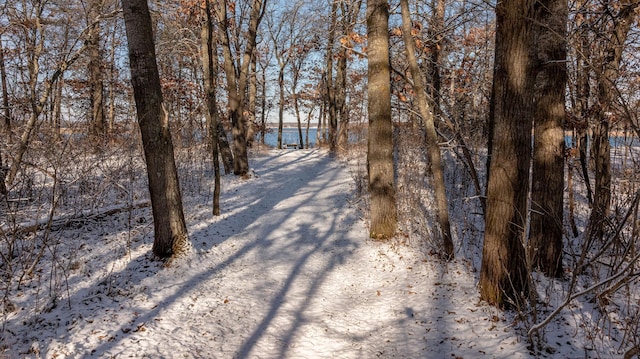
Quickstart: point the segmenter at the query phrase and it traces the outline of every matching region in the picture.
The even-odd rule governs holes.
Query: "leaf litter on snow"
[[[193,252],[165,266],[151,257],[152,223],[148,207],[135,209],[134,217],[148,220],[129,221],[130,213],[119,213],[88,228],[64,228],[51,234],[58,238],[58,253],[68,253],[70,266],[55,274],[57,256],[44,255],[41,268],[8,298],[17,308],[3,313],[2,355],[11,358],[149,357],[226,358],[280,357],[299,358],[534,358],[514,316],[482,304],[476,291],[477,273],[469,259],[461,258],[447,264],[399,243],[369,241],[360,202],[353,197],[356,187],[350,168],[319,150],[261,152],[252,158],[253,175],[247,180],[223,176],[221,205],[223,214],[216,218],[210,215],[211,169],[204,170],[198,182],[183,184],[191,189],[183,194]],[[577,350],[567,344],[568,349],[557,348],[555,352],[575,358]]]

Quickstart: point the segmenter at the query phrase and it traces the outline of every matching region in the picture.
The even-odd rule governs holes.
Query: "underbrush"
[[[640,158],[639,148],[627,146],[612,148],[612,210],[605,224],[605,236],[602,241],[591,239],[586,233],[591,208],[587,199],[586,184],[575,158],[567,158],[566,177],[571,170],[571,181],[566,180],[565,198],[564,277],[559,279],[549,278],[533,271],[531,279],[536,289],[527,306],[517,310],[510,319],[523,336],[528,337],[532,354],[543,357],[553,357],[562,346],[572,346],[586,357],[607,357],[619,355],[630,358],[637,354],[640,347],[640,220],[638,212],[640,204],[640,178],[637,165]],[[391,241],[392,245],[407,247],[425,260],[436,260],[441,244],[438,237],[435,205],[422,128],[409,125],[396,125],[394,135],[394,158],[396,166],[397,204],[399,216],[399,233]],[[441,143],[449,209],[457,261],[465,263],[470,275],[478,279],[481,265],[484,224],[482,202],[483,194],[479,193],[470,167],[473,165],[483,187],[485,178],[486,149],[469,147],[466,155],[458,143]],[[369,209],[368,203],[365,142],[351,149],[347,158],[352,170],[360,209],[365,220]]]

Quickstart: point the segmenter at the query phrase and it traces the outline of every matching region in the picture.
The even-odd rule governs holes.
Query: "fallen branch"
[[[109,216],[134,209],[149,207],[150,201],[139,201],[134,203],[108,207],[95,210],[84,210],[78,213],[70,215],[58,217],[52,219],[48,218],[44,218],[37,220],[20,224],[13,228],[9,228],[5,226],[0,227],[3,233],[22,234],[33,232],[47,228],[54,231],[71,226],[73,223],[84,222],[88,220],[99,220]]]

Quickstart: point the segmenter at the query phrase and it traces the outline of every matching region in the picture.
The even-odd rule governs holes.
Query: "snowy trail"
[[[506,358],[529,357],[525,344],[494,309],[479,305],[473,278],[462,263],[443,264],[423,261],[400,248],[368,240],[365,225],[349,202],[353,182],[348,168],[319,151],[297,151],[271,152],[252,161],[257,176],[247,181],[225,177],[221,204],[223,215],[213,219],[208,205],[186,203],[186,214],[195,253],[167,268],[149,262],[150,238],[135,241],[125,254],[115,239],[96,238],[105,250],[82,254],[86,264],[70,277],[69,299],[62,300],[48,312],[27,320],[24,325],[12,321],[17,338],[12,357],[261,358]]]

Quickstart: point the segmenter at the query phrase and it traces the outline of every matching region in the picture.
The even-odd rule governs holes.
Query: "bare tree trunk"
[[[244,114],[245,100],[245,95],[248,89],[249,68],[256,44],[257,29],[264,13],[264,0],[253,0],[250,9],[249,23],[247,31],[244,35],[247,42],[243,51],[242,59],[235,59],[231,48],[227,12],[227,1],[223,0],[218,5],[215,11],[219,22],[222,26],[219,32],[223,52],[225,75],[226,73],[230,118],[232,122],[234,174],[241,176],[246,176],[249,169],[247,146],[247,119]]]
[[[294,93],[293,98],[294,104],[294,108],[296,115],[298,131],[299,139],[299,148],[302,149],[304,148],[304,143],[302,133],[302,125],[300,112],[299,108],[298,99],[297,93]],[[294,90],[295,92],[295,87]]]
[[[284,145],[282,141],[283,133],[283,121],[285,101],[284,77],[284,73],[285,65],[281,62],[278,77],[279,94],[278,113],[278,122],[277,145],[277,149],[282,149]]]
[[[589,222],[589,235],[602,240],[604,233],[604,225],[610,210],[611,194],[611,165],[609,135],[610,125],[610,119],[615,93],[615,82],[619,76],[619,69],[624,45],[636,15],[635,10],[640,7],[640,2],[633,0],[623,0],[621,4],[621,8],[616,17],[614,27],[600,57],[603,61],[600,69],[597,73],[598,89],[598,102],[596,114],[597,122],[593,129],[592,153],[595,165],[595,180],[594,201]]]
[[[325,101],[327,105],[326,110],[326,115],[328,118],[328,141],[331,153],[335,153],[337,146],[337,132],[338,128],[336,102],[336,97],[333,78],[333,66],[334,62],[333,55],[337,22],[337,7],[339,0],[332,0],[330,27],[328,33],[327,53],[325,57],[326,75],[325,81],[326,85],[326,93],[327,97]]]
[[[492,128],[491,156],[490,161],[487,196],[487,210],[485,218],[485,231],[481,272],[479,285],[481,298],[490,304],[502,307],[522,304],[529,292],[528,271],[525,249],[523,243],[528,208],[527,203],[529,188],[529,170],[531,158],[531,141],[534,77],[533,67],[531,61],[532,35],[530,19],[533,15],[533,0],[507,0],[496,4],[496,35],[494,77],[491,101],[490,122]]]
[[[255,48],[254,50],[254,54],[252,54],[250,70],[249,81],[248,99],[247,103],[248,115],[247,140],[247,145],[251,148],[255,139],[257,123],[256,122],[257,91],[257,57],[255,54]]]
[[[559,277],[563,275],[562,257],[563,239],[564,160],[565,144],[564,134],[565,112],[565,94],[567,77],[566,62],[566,26],[568,18],[568,6],[565,0],[540,0],[536,16],[537,47],[538,62],[541,67],[537,77],[536,96],[536,105],[534,113],[534,149],[532,175],[531,214],[528,248],[528,256],[533,268],[539,269],[548,276]]]
[[[234,165],[233,155],[223,123],[219,121],[217,126],[218,140],[218,145],[222,159],[225,174],[229,174],[233,172],[233,163]]]
[[[110,58],[109,65],[108,79],[109,83],[108,110],[108,129],[111,134],[113,134],[115,130],[116,104],[116,89],[118,80],[116,78],[116,65],[115,61],[116,51],[116,36],[117,32],[116,29],[117,23],[112,31],[111,38],[111,47],[109,57]]]
[[[11,113],[9,105],[9,98],[7,82],[7,77],[5,63],[4,53],[4,49],[1,36],[0,37],[0,78],[2,90],[3,103],[3,129],[10,143],[12,140],[11,125],[12,121],[11,117]]]
[[[413,23],[410,16],[408,0],[401,0],[402,26],[403,40],[405,44],[406,53],[415,91],[420,114],[425,124],[425,140],[430,163],[429,171],[433,178],[434,186],[434,190],[437,206],[437,218],[440,229],[440,236],[442,240],[443,257],[451,260],[454,256],[454,249],[450,226],[448,205],[446,195],[446,188],[440,150],[437,140],[437,134],[432,110],[429,105],[426,92],[426,88],[423,76],[420,71],[415,53],[414,39],[411,33]]]
[[[50,78],[45,79],[41,85],[37,85],[40,76],[39,61],[44,49],[44,43],[43,28],[41,18],[43,9],[40,8],[34,20],[33,41],[30,45],[30,50],[28,68],[29,83],[28,87],[31,112],[19,141],[18,147],[12,161],[6,180],[6,187],[11,188],[17,175],[24,156],[29,146],[31,136],[37,125],[38,118],[39,118],[50,98],[53,88],[58,80],[72,63],[86,50],[86,43],[75,52],[64,59],[53,72]],[[38,97],[38,87],[42,88]]]
[[[587,198],[590,206],[593,202],[593,195],[588,168],[588,158],[587,154],[588,142],[589,115],[590,79],[589,61],[591,50],[591,45],[587,35],[588,33],[583,24],[585,18],[580,16],[577,20],[581,29],[578,41],[577,50],[578,55],[576,79],[577,104],[580,118],[576,128],[577,136],[577,144],[579,155],[580,166],[587,191]]]
[[[262,145],[265,145],[265,139],[267,131],[267,122],[266,124],[267,110],[266,79],[266,75],[267,71],[263,68],[261,72],[262,76],[261,93],[261,112],[260,129],[261,133],[260,140]]]
[[[59,79],[55,85],[55,93],[53,98],[52,125],[53,135],[55,141],[59,141],[62,139],[61,134],[61,127],[62,121],[61,117],[63,89],[64,85],[64,77],[62,74]]]
[[[91,121],[90,133],[94,138],[99,138],[105,136],[106,127],[104,109],[104,102],[103,98],[104,84],[102,73],[102,65],[103,61],[100,46],[100,40],[101,36],[99,23],[94,21],[100,14],[101,0],[91,0],[89,3],[88,17],[89,27],[87,42],[89,61],[88,67],[89,75],[89,81],[90,117]]]
[[[217,66],[217,55],[214,50],[213,39],[213,29],[211,15],[211,8],[209,0],[205,0],[205,15],[203,18],[201,32],[201,52],[203,67],[203,77],[205,90],[207,101],[207,110],[206,114],[209,125],[209,133],[210,137],[214,170],[214,188],[213,195],[212,212],[214,216],[220,215],[220,171],[217,128],[219,123],[216,95],[216,82],[213,76],[216,72]]]
[[[367,29],[369,45],[368,60],[368,98],[369,132],[367,161],[371,199],[370,238],[385,239],[394,236],[397,225],[396,193],[395,188],[393,156],[393,135],[391,115],[391,98],[388,21],[389,16],[387,0],[368,0],[367,5]]]
[[[138,119],[145,155],[154,223],[154,239],[153,252],[157,257],[166,258],[181,254],[188,250],[189,242],[184,218],[180,188],[174,157],[169,123],[168,112],[164,109],[160,80],[157,67],[152,26],[147,0],[122,0],[122,4],[128,43],[130,68]]]

